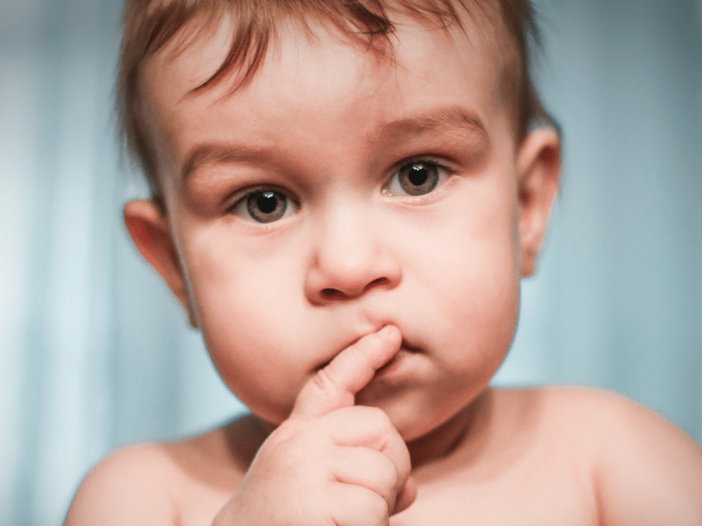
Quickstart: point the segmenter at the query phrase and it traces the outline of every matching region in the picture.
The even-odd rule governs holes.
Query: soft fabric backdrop
[[[117,154],[112,103],[120,7],[118,0],[0,0],[0,524],[48,526],[60,523],[78,483],[93,464],[114,448],[139,441],[174,438],[207,429],[243,410],[214,373],[198,335],[186,327],[185,316],[156,276],[139,258],[122,227],[121,207],[128,197],[143,194],[143,185]],[[502,384],[570,383],[605,387],[627,395],[663,414],[702,442],[702,1],[690,0],[540,0],[546,52],[538,67],[544,98],[565,129],[564,184],[538,277],[524,282],[522,318],[514,348],[494,382]]]

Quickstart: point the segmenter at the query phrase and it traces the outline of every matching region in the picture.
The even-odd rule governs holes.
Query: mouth
[[[406,340],[403,339],[399,351],[395,354],[391,360],[375,371],[374,379],[381,379],[390,376],[401,368],[406,360],[412,356],[412,355],[421,353],[421,350],[408,344]]]
[[[376,370],[373,379],[388,376],[401,367],[401,365],[409,356],[422,353],[422,350],[411,345],[403,337],[400,348],[396,354],[385,364]],[[317,365],[314,369],[315,372],[325,368],[334,358],[336,355],[328,360]],[[353,344],[353,341],[343,346],[345,348]]]

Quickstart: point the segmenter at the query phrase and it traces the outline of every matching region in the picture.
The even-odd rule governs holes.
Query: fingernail
[[[386,339],[389,338],[392,333],[393,329],[393,325],[385,325],[378,333],[379,336]]]

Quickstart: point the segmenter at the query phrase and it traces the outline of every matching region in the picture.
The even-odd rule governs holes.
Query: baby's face
[[[202,330],[210,354],[224,381],[256,414],[276,424],[286,418],[303,383],[354,340],[385,325],[395,324],[403,335],[403,346],[396,361],[358,394],[357,402],[383,407],[407,441],[422,435],[452,416],[483,390],[508,351],[517,323],[520,278],[525,259],[532,263],[536,248],[520,244],[527,201],[520,197],[519,149],[515,143],[511,113],[500,90],[496,38],[469,31],[471,41],[406,20],[398,24],[394,63],[383,61],[341,38],[319,30],[314,40],[290,28],[281,35],[281,46],[273,46],[251,84],[229,96],[226,80],[209,90],[186,95],[214,72],[228,51],[228,29],[196,42],[179,54],[160,51],[144,68],[144,91],[161,172],[178,273],[166,278]]]

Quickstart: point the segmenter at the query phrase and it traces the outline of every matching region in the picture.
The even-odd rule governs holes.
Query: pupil
[[[269,214],[273,212],[276,208],[277,204],[277,199],[274,192],[263,192],[258,198],[256,203],[260,211],[265,214]]]
[[[426,183],[428,176],[426,168],[421,164],[417,165],[413,165],[408,177],[410,181],[413,185],[420,186]]]
[[[414,196],[418,196],[427,194],[434,190],[440,179],[439,167],[430,162],[425,163],[417,161],[408,164],[401,168],[399,174],[398,181],[403,191],[409,195]]]
[[[278,220],[285,216],[288,203],[288,199],[285,195],[275,191],[269,190],[254,192],[249,195],[246,204],[249,216],[256,221],[262,223],[270,223]]]

